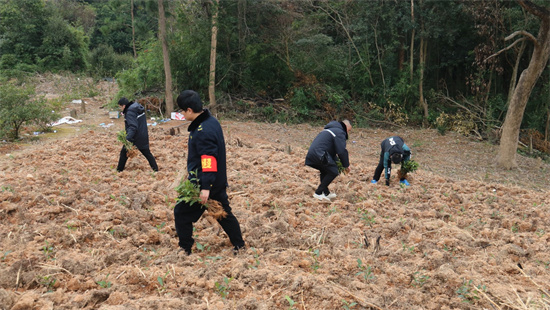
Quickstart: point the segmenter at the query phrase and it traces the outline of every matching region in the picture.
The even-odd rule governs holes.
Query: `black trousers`
[[[199,203],[195,203],[191,205],[182,201],[174,207],[174,214],[176,231],[179,238],[179,246],[189,253],[194,243],[193,235],[193,223],[198,221],[206,209]],[[227,215],[227,216],[217,221],[221,226],[228,236],[230,241],[234,247],[239,248],[244,247],[245,243],[242,237],[242,235],[239,222],[232,212],[229,203],[227,194],[225,190],[213,194],[212,191],[209,198],[220,202]]]
[[[155,158],[151,153],[149,148],[144,148],[146,149],[139,149],[139,150],[148,161],[150,166],[153,170],[154,171],[158,171],[158,167]],[[127,160],[128,160],[126,147],[124,145],[121,150],[117,167],[117,171],[123,171],[125,167]]]
[[[380,155],[380,159],[378,164],[375,170],[373,178],[374,180],[379,181],[379,180],[384,169],[384,165],[383,160],[384,162],[384,156],[383,151]],[[390,172],[391,170],[391,163],[390,161],[388,168],[389,166]]]
[[[315,169],[319,170],[320,174],[320,184],[316,190],[315,193],[319,195],[323,194],[328,195],[331,191],[327,188],[332,182],[339,174],[337,165],[334,161],[329,159],[329,155],[327,153],[324,157],[319,160],[312,158],[306,159],[307,165]]]

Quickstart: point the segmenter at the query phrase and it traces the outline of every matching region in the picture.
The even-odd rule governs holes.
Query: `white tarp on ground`
[[[51,124],[49,125],[54,126],[55,126],[63,124],[72,124],[82,122],[82,120],[78,120],[72,117],[68,116],[66,116]]]

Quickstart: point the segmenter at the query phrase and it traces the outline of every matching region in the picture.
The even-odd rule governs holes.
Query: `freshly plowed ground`
[[[129,160],[125,172],[115,172],[120,147],[115,133],[123,128],[123,119],[110,119],[100,106],[108,96],[87,99],[88,107],[82,123],[59,127],[70,134],[49,137],[29,145],[3,146],[0,162],[0,309],[346,309],[542,309],[550,309],[550,166],[539,160],[519,156],[520,170],[500,171],[493,166],[498,147],[451,133],[441,137],[435,130],[405,129],[395,131],[354,128],[348,142],[352,173],[339,176],[330,187],[339,196],[327,205],[311,198],[318,181],[318,172],[303,165],[307,148],[322,126],[270,124],[221,119],[227,145],[230,202],[240,222],[248,249],[234,256],[228,239],[217,223],[205,216],[196,223],[195,239],[198,243],[191,257],[178,254],[177,238],[173,222],[174,188],[186,164],[187,122],[173,121],[150,127],[151,148],[161,170],[154,174],[141,154]],[[410,187],[402,188],[394,178],[390,186],[370,184],[383,138],[397,133],[404,138],[421,168],[409,176]],[[170,136],[169,128],[180,125],[180,132]],[[97,125],[111,122],[115,125],[105,128]]]

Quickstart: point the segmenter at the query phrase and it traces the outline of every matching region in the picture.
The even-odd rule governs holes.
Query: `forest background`
[[[49,100],[34,97],[29,77],[44,72],[67,73],[90,76],[96,79],[115,79],[120,89],[111,106],[121,95],[132,99],[157,98],[167,103],[161,110],[167,115],[175,108],[174,99],[181,90],[192,89],[199,91],[212,108],[229,116],[235,114],[269,122],[320,123],[337,118],[349,118],[358,126],[414,126],[435,127],[442,134],[450,130],[498,143],[509,105],[522,71],[528,67],[538,46],[534,38],[548,22],[526,10],[525,2],[548,12],[548,1],[459,0],[449,1],[412,0],[344,1],[262,1],[240,0],[223,1],[145,0],[110,1],[76,0],[0,0],[0,61],[1,137],[17,140],[20,127],[31,120],[45,125],[58,114],[36,112],[58,110],[63,99]],[[541,141],[539,157],[547,158],[550,126],[550,70],[545,57],[541,72],[526,100],[525,113],[520,116],[522,132]],[[509,36],[518,33],[523,36],[512,43]],[[15,111],[24,116],[14,119]]]

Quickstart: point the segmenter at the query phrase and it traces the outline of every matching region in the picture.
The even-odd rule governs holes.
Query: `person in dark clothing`
[[[375,170],[373,178],[371,182],[372,184],[376,184],[379,180],[382,172],[384,169],[386,184],[388,187],[390,183],[391,171],[391,163],[398,164],[410,160],[411,155],[411,151],[409,147],[405,144],[403,139],[398,136],[392,136],[382,141],[381,146],[381,150],[379,163]],[[399,183],[409,186],[409,182],[405,179],[401,179]]]
[[[313,141],[309,148],[308,152],[306,156],[305,165],[309,166],[320,171],[320,184],[312,196],[318,200],[330,202],[332,198],[336,197],[336,193],[331,193],[328,187],[339,174],[337,160],[340,161],[346,173],[350,171],[349,155],[346,146],[346,141],[350,132],[352,127],[348,119],[341,122],[335,121],[329,122]]]
[[[245,246],[241,231],[239,222],[232,212],[226,191],[227,183],[226,153],[224,137],[221,125],[216,118],[212,116],[208,109],[204,109],[199,94],[191,90],[184,90],[177,98],[177,104],[182,109],[185,119],[191,121],[189,128],[187,167],[188,177],[192,182],[198,182],[200,189],[200,200],[203,205],[210,199],[220,202],[227,215],[218,221],[221,226],[227,234],[232,245],[235,254]],[[204,206],[198,203],[191,204],[181,201],[174,208],[175,225],[180,247],[187,255],[191,254],[194,241],[192,237],[193,229],[193,223],[198,221],[205,210]]]
[[[150,151],[149,146],[149,142],[148,131],[144,107],[136,102],[131,102],[126,98],[122,97],[118,102],[125,119],[125,123],[126,139],[134,144],[134,145],[145,157],[148,161],[150,166],[155,172],[159,170],[155,158]],[[123,146],[121,150],[117,167],[117,171],[120,172],[124,170],[128,158],[125,146]]]

